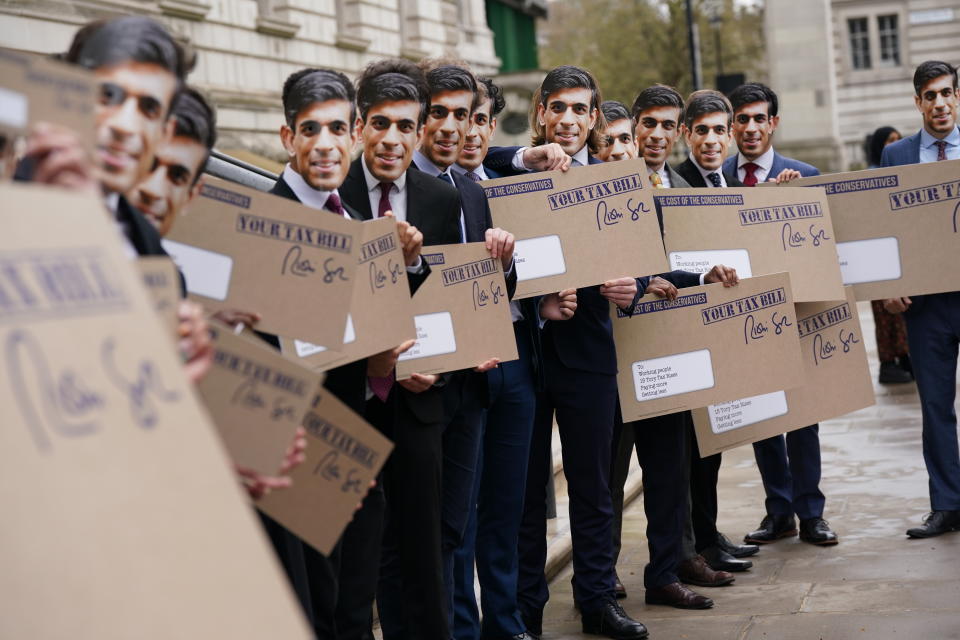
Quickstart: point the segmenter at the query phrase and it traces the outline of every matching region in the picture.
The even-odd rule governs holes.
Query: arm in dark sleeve
[[[431,269],[428,263],[424,260],[421,261],[421,269],[416,273],[407,272],[408,282],[411,296],[413,296],[419,288],[431,273]]]
[[[510,146],[506,147],[490,147],[484,161],[484,165],[490,168],[504,176],[512,176],[519,175],[524,172],[516,170],[512,165],[513,159],[517,152],[522,147],[516,146]]]
[[[700,274],[681,270],[675,270],[667,273],[655,274],[666,280],[679,289],[696,286],[700,286]]]
[[[646,288],[649,284],[650,276],[635,278],[637,285],[637,292],[628,309],[620,308],[627,316],[632,316],[635,308],[640,299],[644,296]]]

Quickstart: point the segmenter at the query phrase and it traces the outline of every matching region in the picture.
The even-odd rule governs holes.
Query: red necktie
[[[752,187],[756,185],[759,180],[755,174],[756,170],[761,167],[753,162],[749,162],[742,165],[745,172],[743,183],[745,186]]]
[[[392,206],[389,199],[389,195],[394,183],[390,182],[382,182],[378,185],[381,191],[381,196],[378,207],[378,217],[383,217],[387,211],[392,211]]]
[[[934,143],[938,148],[938,152],[937,161],[942,161],[946,160],[946,149],[947,143],[943,140],[939,140]]]
[[[328,210],[341,216],[344,216],[344,209],[340,198],[337,193],[332,192],[328,197],[324,207]]]

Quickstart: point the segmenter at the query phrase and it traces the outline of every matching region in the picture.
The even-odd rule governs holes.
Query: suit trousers
[[[441,548],[441,485],[443,420],[429,424],[419,421],[408,406],[405,397],[394,398],[399,392],[395,384],[387,403],[395,400],[396,414],[389,434],[395,446],[383,472],[386,510],[377,598],[377,605],[383,638],[387,640],[421,640],[448,639],[449,630],[444,593]]]
[[[922,431],[923,453],[928,474],[931,505],[932,510],[960,510],[960,454],[955,406],[957,378],[958,344],[960,340],[960,291],[915,297],[912,306],[905,314],[910,353],[921,402],[923,426]]]
[[[473,505],[462,545],[456,550],[454,576],[454,620],[453,635],[456,640],[472,640],[509,637],[521,634],[525,631],[517,603],[518,557],[518,537],[523,510],[524,496],[535,407],[535,387],[530,334],[525,319],[514,323],[519,359],[504,363],[487,373],[490,399],[484,426],[479,469],[474,481]],[[475,592],[474,561],[481,590],[480,600],[483,613],[482,630]]]
[[[615,375],[600,374],[567,368],[560,361],[551,340],[544,340],[543,353],[546,389],[538,394],[527,480],[524,512],[519,541],[520,566],[518,588],[518,603],[522,612],[532,616],[540,613],[550,597],[544,573],[546,558],[546,487],[543,481],[552,465],[551,439],[554,414],[560,434],[564,471],[568,488],[570,522],[573,547],[574,599],[584,613],[595,612],[614,594],[614,574],[611,536],[613,514],[609,488],[611,445],[617,390]]]
[[[820,443],[818,434],[819,424],[809,426],[763,440],[753,444],[756,461],[761,475],[766,495],[765,505],[767,514],[784,516],[796,514],[801,520],[823,517],[825,498],[819,487],[821,475],[821,462]]]
[[[722,460],[722,454],[715,454],[701,459],[692,420],[688,419],[687,428],[690,445],[690,502],[691,524],[695,547],[698,553],[716,544],[718,535],[717,524],[718,510],[717,487],[719,471]]]
[[[643,497],[647,526],[646,531],[648,543],[649,560],[644,570],[644,587],[655,588],[678,582],[677,570],[682,554],[683,527],[688,515],[687,486],[684,482],[684,465],[687,412],[664,415],[623,424],[618,403],[614,433],[615,443],[621,432],[631,435],[643,476]],[[617,546],[614,552],[619,553],[620,535],[617,531],[614,539]],[[620,510],[622,514],[623,483],[620,483]]]

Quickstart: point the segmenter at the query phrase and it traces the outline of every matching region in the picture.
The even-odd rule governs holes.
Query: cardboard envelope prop
[[[666,263],[644,160],[638,159],[573,168],[566,172],[552,171],[486,181],[482,183],[489,200],[494,224],[513,233],[516,238],[517,299],[569,289],[597,285],[614,278],[629,276],[637,277],[665,271]]]
[[[708,406],[693,412],[700,454],[706,456],[840,416],[874,404],[875,398],[855,300],[851,286],[847,288],[847,299],[841,302],[801,303],[796,305],[797,327],[799,333],[803,363],[804,384],[793,388]]]
[[[220,180],[209,179],[186,213],[180,216],[164,242],[164,247],[184,273],[189,293],[210,310],[233,309],[260,313],[262,318],[257,328],[278,335],[294,336],[333,348],[342,346],[360,248],[361,223],[328,212],[311,209],[290,200]]]
[[[423,257],[431,265],[432,273],[413,297],[417,341],[412,348],[400,355],[396,370],[397,379],[409,378],[411,373],[432,374],[472,368],[488,359],[496,357],[505,362],[518,358],[505,280],[499,260],[491,258],[483,243],[424,246]]]
[[[3,603],[1,638],[149,639],[162,640],[179,637],[255,639],[277,637],[305,640],[312,637],[218,438],[194,392],[148,296],[134,262],[125,256],[114,224],[104,213],[102,200],[57,189],[12,185],[0,186],[0,199],[16,223],[6,225],[0,239],[0,479],[0,500],[5,514],[0,532],[0,597]]]
[[[663,211],[666,248],[672,269],[702,272],[719,263],[735,267],[740,278],[779,272],[789,272],[795,301],[843,300],[844,296],[829,209],[825,195],[819,190],[794,188],[768,189],[744,188],[721,189],[671,189],[665,194],[655,196]]]
[[[181,293],[179,272],[171,259],[163,256],[141,256],[137,261],[144,283],[154,302],[156,312],[161,317],[171,336],[175,336],[178,325],[178,307]]]
[[[832,215],[843,282],[853,286],[857,300],[871,300],[960,290],[960,159],[797,179],[790,185],[825,188]]]
[[[636,305],[632,317],[617,309],[612,311],[613,328],[618,360],[618,385],[623,420],[629,421],[692,409],[754,393],[783,389],[802,384],[802,371],[789,274],[781,273],[740,280],[737,286],[728,288],[715,284],[680,289],[678,298],[672,302],[646,295]]]

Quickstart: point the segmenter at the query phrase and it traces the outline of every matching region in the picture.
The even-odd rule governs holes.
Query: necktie
[[[937,161],[941,161],[946,160],[946,149],[947,143],[943,140],[939,140],[934,143],[938,148],[938,152]]]
[[[368,382],[371,390],[381,402],[385,403],[395,380],[395,375],[392,371],[389,376],[381,377],[368,377]]]
[[[344,216],[344,210],[341,199],[337,193],[330,193],[324,206],[328,210],[341,216]]]
[[[391,211],[392,207],[389,198],[389,194],[393,186],[393,182],[381,182],[379,185],[381,192],[381,196],[378,207],[378,213],[377,217],[383,217],[387,211]]]
[[[706,176],[714,187],[721,187],[721,180],[719,174],[716,172],[712,172]]]
[[[449,184],[449,185],[454,186],[454,184],[449,174],[447,173],[443,173],[438,176],[441,180],[442,180]]]
[[[756,185],[759,180],[755,174],[756,170],[761,167],[753,162],[749,162],[742,165],[745,172],[743,182],[745,186],[752,187]]]
[[[470,171],[466,173],[466,175],[469,179],[475,182],[479,182],[481,180],[480,179],[479,175],[472,171]]]
[[[651,185],[655,188],[663,188],[663,183],[661,178],[658,172],[655,171],[649,174],[649,178]]]

